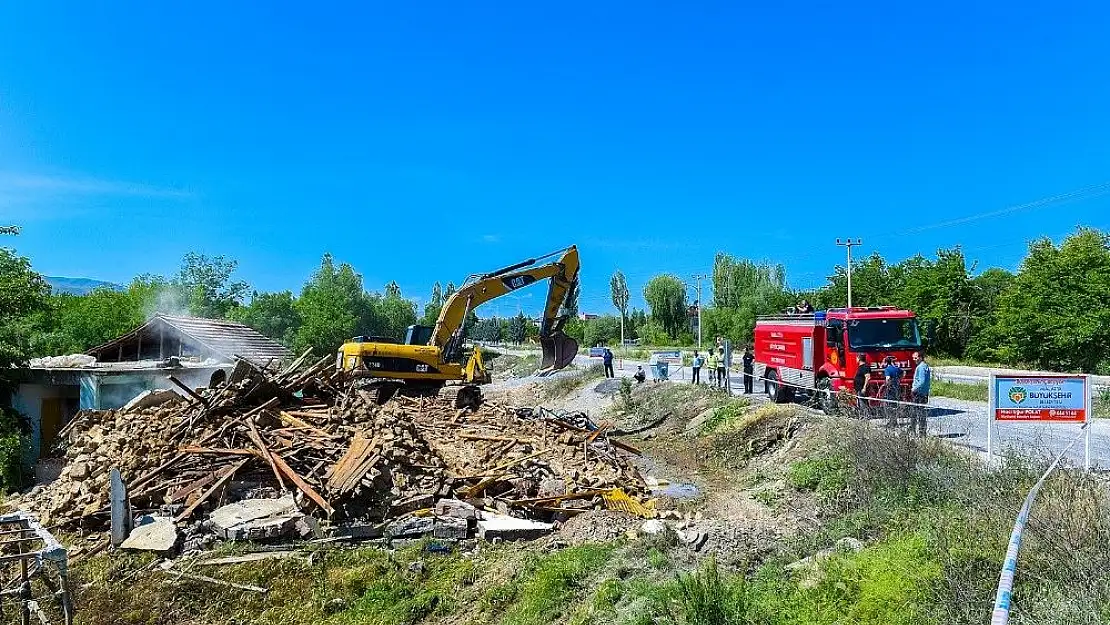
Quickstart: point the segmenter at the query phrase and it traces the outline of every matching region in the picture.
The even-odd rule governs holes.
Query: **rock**
[[[468,520],[462,518],[448,517],[436,517],[433,532],[433,537],[441,539],[449,539],[462,540],[468,538],[470,526]]]
[[[532,540],[551,532],[554,528],[553,524],[524,519],[482,511],[481,519],[477,521],[478,531],[478,537],[488,541],[498,540]]]
[[[467,520],[477,520],[479,515],[476,507],[466,502],[455,499],[442,499],[435,505],[435,514],[439,517],[449,517]]]
[[[323,610],[324,614],[330,616],[347,610],[348,604],[346,600],[342,598],[334,598],[324,603]]]
[[[640,528],[640,533],[646,535],[657,535],[666,531],[667,527],[663,521],[656,519],[652,519],[643,523]]]
[[[680,541],[690,547],[695,551],[700,551],[708,540],[708,533],[693,529],[688,530],[678,530],[676,533]]]
[[[859,552],[865,547],[861,540],[851,537],[845,537],[837,541],[836,546],[837,550],[845,552]]]
[[[141,551],[151,551],[163,553],[171,551],[177,542],[178,538],[178,530],[172,518],[146,515],[137,518],[135,527],[120,546],[121,549]]]
[[[81,462],[76,462],[71,464],[68,470],[68,475],[71,479],[79,481],[88,478],[90,475],[90,471],[87,463]]]
[[[435,521],[434,517],[405,517],[390,524],[385,530],[385,536],[392,538],[420,536],[428,534],[433,532],[435,527]]]
[[[209,517],[210,524],[217,535],[228,540],[247,540],[275,538],[292,533],[297,523],[303,516],[297,509],[292,494],[276,499],[249,499],[226,505],[213,511]]]

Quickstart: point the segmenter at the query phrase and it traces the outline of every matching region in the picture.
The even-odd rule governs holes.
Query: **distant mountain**
[[[108,282],[86,278],[60,277],[44,276],[45,279],[55,294],[84,295],[98,288],[107,288],[117,290],[123,289],[120,285]]]

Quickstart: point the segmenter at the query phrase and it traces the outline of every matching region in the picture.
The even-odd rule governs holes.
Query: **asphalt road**
[[[937,397],[931,399],[928,421],[929,435],[942,437],[955,445],[962,446],[981,453],[985,459],[987,450],[987,403]],[[997,423],[994,432],[994,444],[992,452],[996,459],[1008,448],[1015,448],[1023,453],[1054,456],[1064,450],[1080,433],[1080,426],[1072,424],[1028,423]],[[1091,426],[1091,466],[1103,470],[1110,470],[1110,419],[1095,419]],[[947,367],[975,379],[987,383],[991,369],[967,367]],[[1084,461],[1084,441],[1080,440],[1069,450],[1068,459],[1075,466],[1082,466]],[[617,375],[631,375],[637,365],[643,366],[651,381],[650,367],[644,361],[623,360],[623,368],[616,371]],[[689,367],[671,368],[669,378],[676,382],[689,382],[692,374]],[[742,375],[732,371],[730,376],[733,393],[738,395],[742,390]],[[579,356],[575,362],[581,366],[600,363],[600,359],[595,359]],[[757,380],[754,389],[756,393],[763,393],[763,384]],[[1095,384],[1110,380],[1095,378]],[[620,367],[621,362],[618,358],[614,366]],[[702,371],[703,382],[708,372]],[[999,370],[1010,374],[1014,370]]]

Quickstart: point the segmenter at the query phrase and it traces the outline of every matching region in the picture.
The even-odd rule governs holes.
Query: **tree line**
[[[1110,235],[1097,229],[1082,227],[1058,244],[1045,237],[1032,241],[1016,273],[998,267],[981,270],[958,246],[892,263],[877,252],[852,263],[853,306],[894,306],[915,311],[919,319],[936,327],[930,352],[948,357],[1016,366],[1110,374]],[[703,334],[708,337],[723,336],[739,344],[750,343],[757,316],[781,313],[805,298],[818,309],[847,306],[847,268],[837,264],[823,287],[811,290],[792,289],[788,284],[786,268],[781,264],[753,261],[718,252],[714,261],[710,300],[702,303]],[[619,270],[611,280],[611,294],[616,314],[584,322],[579,335],[589,345],[618,342],[621,316],[625,317],[626,336],[653,345],[694,345],[692,286],[670,273],[651,278],[642,290],[649,311],[638,319],[627,311],[627,282]]]

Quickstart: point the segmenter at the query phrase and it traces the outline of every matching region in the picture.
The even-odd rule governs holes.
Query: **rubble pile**
[[[161,511],[178,524],[195,521],[221,505],[261,498],[293,500],[297,514],[309,513],[328,526],[356,521],[382,528],[405,520],[393,533],[419,532],[465,536],[484,515],[488,526],[525,535],[535,528],[517,523],[521,519],[561,519],[585,510],[608,507],[651,515],[641,502],[648,489],[629,457],[636,449],[606,435],[606,427],[581,427],[584,422],[487,403],[476,409],[457,409],[449,402],[434,398],[396,397],[382,407],[366,391],[345,387],[326,359],[308,367],[268,373],[242,362],[217,389],[185,390],[186,396],[145,397],[120,410],[81,413],[68,428],[67,464],[56,481],[8,502],[38,515],[46,525],[104,526],[109,514],[109,470],[119,468],[135,509]],[[284,503],[271,528],[292,526],[290,511]],[[261,512],[257,503],[228,512],[233,519]],[[253,537],[258,527],[222,532]]]

